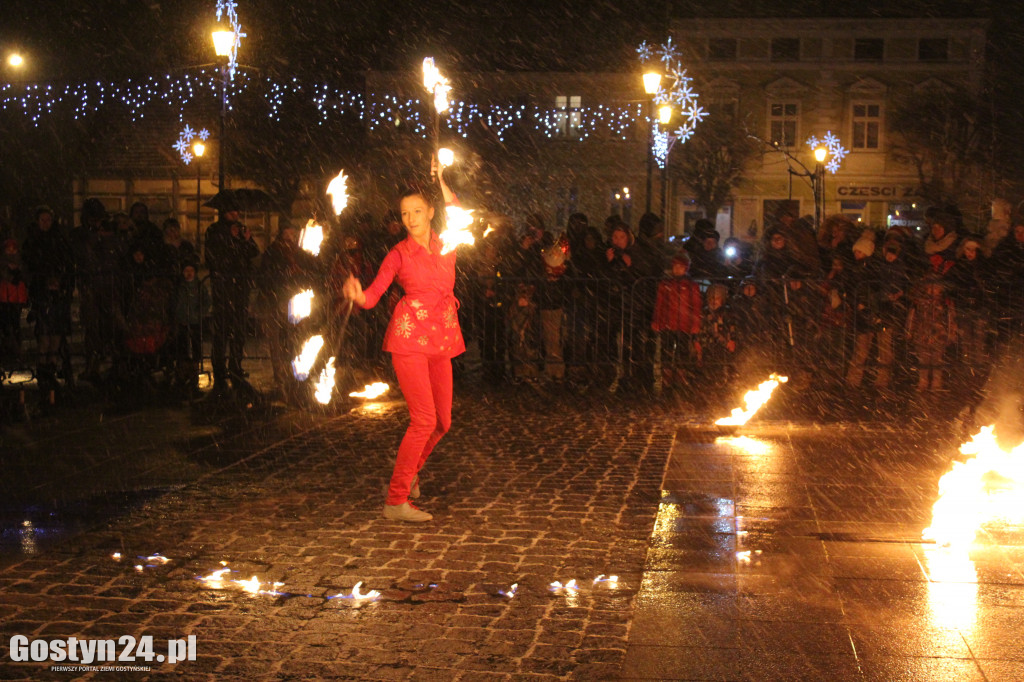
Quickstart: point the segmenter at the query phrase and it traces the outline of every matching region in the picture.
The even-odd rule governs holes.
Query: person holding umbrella
[[[452,402],[452,358],[464,352],[465,346],[457,315],[459,303],[454,294],[456,250],[442,255],[442,243],[431,224],[435,211],[432,196],[422,189],[414,188],[404,192],[400,199],[400,216],[409,236],[389,251],[371,285],[364,291],[358,279],[350,276],[342,289],[345,297],[365,309],[373,308],[396,278],[405,294],[395,307],[385,334],[383,350],[391,353],[393,366],[410,413],[410,423],[399,447],[383,510],[385,519],[413,522],[428,522],[432,515],[412,505],[408,499],[419,497],[419,473],[433,449],[450,427]],[[436,169],[436,159],[433,170],[439,179],[446,204],[457,204],[456,198]]]

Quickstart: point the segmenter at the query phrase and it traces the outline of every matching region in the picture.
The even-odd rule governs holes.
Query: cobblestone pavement
[[[674,436],[671,414],[639,404],[610,408],[578,402],[457,392],[453,430],[430,459],[422,483],[422,506],[436,515],[424,526],[387,522],[380,517],[383,485],[406,420],[403,402],[393,401],[260,431],[260,436],[194,443],[181,464],[235,462],[149,501],[122,518],[0,569],[0,679],[67,679],[72,673],[50,671],[48,663],[11,663],[7,644],[14,633],[31,639],[155,637],[157,655],[164,640],[196,635],[198,660],[171,665],[153,662],[151,674],[201,679],[300,677],[367,679],[604,679],[617,677],[626,652],[630,620],[659,503],[662,475]],[[219,590],[197,579],[223,567],[231,569],[225,580],[258,578],[262,589],[285,594],[249,594],[236,583],[224,582]],[[378,590],[381,597],[369,601],[350,598],[359,583],[361,591]],[[574,586],[552,590],[550,583],[573,581]]]

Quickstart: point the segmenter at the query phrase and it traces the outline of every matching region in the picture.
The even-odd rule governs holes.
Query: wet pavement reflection
[[[729,436],[700,426],[680,429],[665,474],[662,497],[631,629],[623,676],[634,679],[1024,680],[1024,572],[1024,529],[995,524],[984,527],[970,550],[948,548],[921,541],[922,530],[929,525],[939,478],[949,469],[959,445],[953,434],[921,427],[906,430],[880,425],[805,426],[762,422]]]

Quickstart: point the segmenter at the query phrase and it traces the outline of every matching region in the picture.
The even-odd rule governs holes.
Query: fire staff
[[[344,295],[365,309],[372,308],[396,278],[405,293],[395,308],[386,331],[382,350],[391,353],[393,366],[409,411],[410,423],[400,444],[383,511],[386,519],[423,523],[432,519],[432,515],[412,505],[408,499],[419,497],[419,473],[433,449],[450,427],[453,388],[451,358],[465,352],[465,346],[458,320],[458,302],[454,295],[456,250],[442,255],[442,242],[430,225],[435,211],[429,195],[418,189],[405,191],[400,200],[400,215],[409,236],[389,251],[371,285],[364,292],[358,279],[350,277],[344,285]],[[438,173],[445,203],[454,204],[455,198]]]

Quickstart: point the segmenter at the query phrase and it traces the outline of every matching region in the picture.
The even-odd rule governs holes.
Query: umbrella
[[[277,204],[272,197],[262,190],[258,189],[243,188],[239,189],[223,189],[203,205],[222,211],[235,209],[243,212],[266,211],[273,211],[278,210]]]

